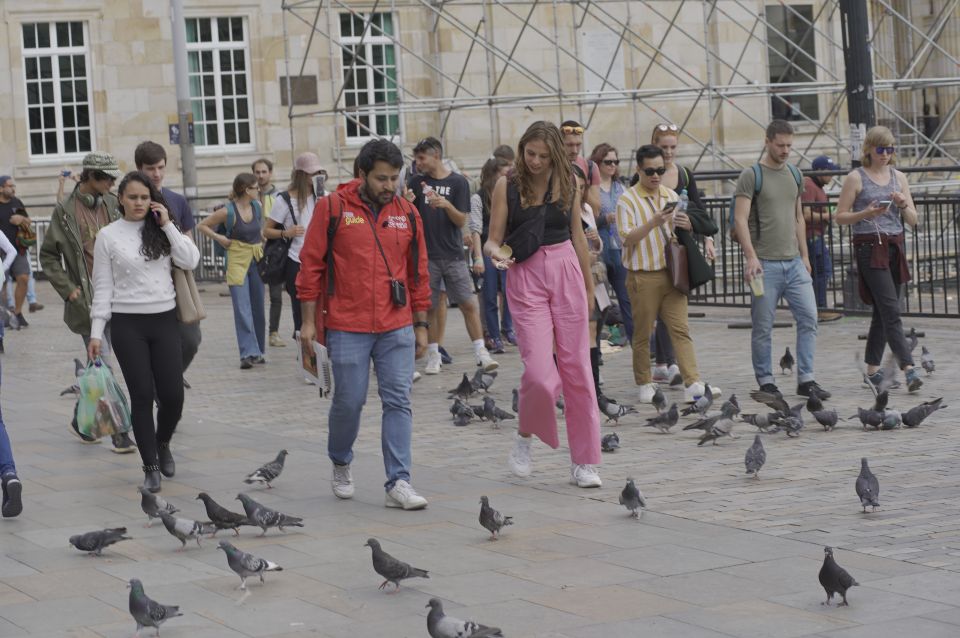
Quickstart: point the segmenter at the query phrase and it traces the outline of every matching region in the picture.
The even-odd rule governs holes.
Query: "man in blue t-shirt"
[[[144,141],[137,146],[134,153],[134,159],[137,170],[146,174],[157,189],[161,191],[170,215],[178,225],[182,233],[193,238],[193,230],[196,224],[192,211],[186,198],[182,195],[163,186],[167,157],[164,147],[152,141]],[[197,353],[202,337],[199,322],[189,324],[180,323],[183,368],[184,374]],[[184,385],[189,389],[189,385],[184,379]]]
[[[407,184],[414,197],[413,202],[420,212],[428,254],[432,305],[428,315],[428,350],[425,374],[438,374],[441,367],[439,344],[443,337],[443,328],[438,321],[441,292],[445,292],[451,304],[456,304],[464,317],[467,331],[472,342],[477,364],[487,371],[495,370],[499,365],[491,357],[484,344],[478,304],[475,297],[472,278],[465,262],[463,229],[467,223],[470,207],[470,185],[463,176],[452,172],[443,163],[441,142],[432,136],[419,141],[413,150],[418,174],[411,177]]]

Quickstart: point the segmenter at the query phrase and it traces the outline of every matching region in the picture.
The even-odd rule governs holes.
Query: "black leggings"
[[[269,292],[269,332],[274,333],[278,332],[281,318],[282,306],[282,296],[285,285],[284,283],[278,283],[276,284],[268,284]]]
[[[295,331],[300,331],[301,327],[301,305],[297,296],[296,281],[297,276],[300,270],[300,263],[288,257],[286,262],[285,273],[285,282],[286,290],[290,297]]]
[[[157,444],[169,442],[181,417],[184,397],[181,339],[175,310],[154,314],[136,314],[114,313],[111,319],[111,333],[114,352],[123,374],[130,395],[133,431],[144,466],[157,464]],[[154,398],[158,401],[156,431],[154,427]]]
[[[873,298],[873,306],[872,317],[865,349],[865,361],[868,365],[881,366],[885,345],[889,345],[901,369],[915,364],[905,337],[900,312],[900,297],[901,285],[898,262],[898,249],[893,243],[888,246],[888,268],[884,269],[870,268],[873,244],[860,244],[855,247],[858,269]]]

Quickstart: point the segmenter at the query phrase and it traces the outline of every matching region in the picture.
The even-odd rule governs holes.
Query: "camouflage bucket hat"
[[[103,172],[112,177],[119,179],[122,174],[116,161],[111,154],[103,152],[90,152],[84,158],[82,164],[82,168]]]

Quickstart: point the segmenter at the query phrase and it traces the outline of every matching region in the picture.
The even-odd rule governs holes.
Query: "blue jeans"
[[[16,476],[16,470],[13,456],[12,447],[6,429],[2,416],[2,410],[0,410],[0,477],[11,476]]]
[[[334,379],[334,393],[328,417],[328,455],[333,462],[340,465],[350,464],[353,459],[352,446],[358,436],[361,412],[367,396],[370,362],[373,360],[382,407],[381,441],[386,477],[385,489],[390,490],[398,479],[410,482],[412,422],[412,415],[410,395],[413,381],[415,353],[415,339],[412,325],[384,333],[359,333],[328,330],[327,343]]]
[[[506,271],[497,269],[488,256],[484,255],[484,272],[481,292],[485,325],[489,336],[494,339],[499,339],[501,335],[501,329],[508,332],[513,330],[513,326],[506,297]],[[503,303],[502,322],[498,322],[499,309],[498,296],[499,291],[503,291]]]
[[[232,301],[234,318],[237,340],[241,358],[262,356],[265,351],[265,324],[264,287],[258,271],[256,262],[252,259],[242,286],[229,286]]]
[[[798,384],[814,380],[814,361],[816,346],[817,322],[817,309],[811,277],[807,272],[800,257],[789,260],[777,261],[761,260],[763,271],[764,295],[760,297],[752,296],[751,314],[752,322],[752,332],[751,347],[753,368],[758,384],[775,383],[772,368],[772,333],[777,304],[781,296],[786,300],[797,325],[796,352]]]
[[[815,236],[807,239],[808,253],[812,269],[812,275],[816,301],[818,308],[827,308],[827,286],[832,274],[832,261],[826,241],[823,236]]]
[[[604,262],[607,268],[607,277],[615,292],[622,320],[627,336],[628,342],[632,343],[633,329],[632,309],[627,290],[626,283],[627,271],[622,262],[622,249],[606,248],[603,254]]]

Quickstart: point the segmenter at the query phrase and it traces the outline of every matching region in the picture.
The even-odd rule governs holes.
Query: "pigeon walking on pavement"
[[[395,588],[391,594],[399,590],[400,581],[414,577],[429,578],[428,571],[414,567],[395,558],[382,549],[380,543],[376,539],[370,538],[364,545],[372,548],[372,560],[374,570],[385,579],[378,589],[384,589],[388,583],[393,583]]]
[[[851,416],[850,419],[858,418],[860,421],[864,430],[866,430],[868,425],[875,429],[879,429],[883,420],[883,412],[870,409],[857,408],[857,414]]]
[[[443,609],[442,602],[436,598],[431,598],[426,606],[431,609],[427,618],[427,625],[428,633],[431,638],[488,638],[503,637],[502,631],[498,628],[485,626],[472,621],[465,621],[446,615]]]
[[[264,536],[269,528],[276,527],[283,533],[285,527],[304,527],[302,518],[291,516],[269,508],[257,502],[245,494],[239,493],[236,498],[241,501],[248,519],[256,526],[260,527],[264,531],[258,536]]]
[[[454,402],[451,406],[450,411],[453,416],[453,422],[455,426],[462,427],[467,425],[476,417],[483,419],[482,410],[478,414],[476,409],[468,404],[458,397],[454,399]]]
[[[133,578],[127,583],[130,590],[128,608],[131,615],[137,624],[136,637],[138,637],[142,628],[147,627],[152,627],[156,629],[156,635],[159,636],[159,627],[168,620],[183,615],[179,610],[179,606],[165,605],[151,599],[145,594],[142,583],[139,579]]]
[[[720,414],[704,418],[686,426],[682,429],[685,431],[697,429],[705,431],[709,431],[720,419],[731,419],[739,410],[738,406],[732,404],[728,401],[722,405]]]
[[[79,359],[75,358],[73,359],[75,368],[74,373],[77,380],[75,383],[60,392],[60,397],[70,394],[79,395],[81,391],[79,384],[79,379],[83,374],[85,370],[85,367]]]
[[[801,403],[790,408],[786,414],[778,418],[775,422],[781,429],[785,431],[788,437],[794,437],[799,435],[805,424],[803,418],[803,409],[805,404]]]
[[[239,527],[243,525],[254,525],[245,515],[232,512],[220,505],[210,497],[205,491],[198,494],[195,500],[202,500],[204,504],[208,518],[215,527],[212,536],[216,536],[217,531],[229,529],[234,531],[235,535],[239,536]]]
[[[927,401],[901,414],[903,424],[910,428],[919,426],[929,415],[938,410],[949,406],[942,405],[943,397],[931,401]]]
[[[646,505],[645,500],[641,492],[636,486],[633,478],[628,478],[624,488],[621,492],[618,502],[630,511],[630,515],[634,518],[639,518]]]
[[[806,402],[806,408],[808,412],[813,413],[818,411],[822,411],[824,408],[823,404],[820,398],[815,394],[811,394],[808,398]]]
[[[654,406],[658,413],[662,413],[667,406],[666,398],[662,390],[658,385],[651,400],[651,404]]]
[[[755,479],[759,479],[759,472],[761,468],[765,463],[766,459],[766,453],[761,440],[760,434],[756,434],[754,441],[750,448],[746,451],[745,458],[745,462],[746,474],[752,474]]]
[[[786,347],[784,355],[780,358],[779,365],[781,369],[782,374],[792,373],[795,364],[795,360],[791,352],[789,347]]]
[[[741,408],[738,400],[735,394],[731,394],[730,398],[721,405],[721,412],[729,415],[732,419],[732,417],[740,414]]]
[[[601,440],[601,452],[613,452],[620,448],[620,439],[616,432],[612,432],[603,436]]]
[[[148,517],[148,522],[146,527],[150,527],[153,518],[159,518],[162,511],[172,515],[180,510],[158,495],[151,493],[141,485],[137,488],[141,495],[141,509]]]
[[[474,394],[474,389],[468,376],[465,372],[460,383],[456,388],[449,391],[448,398],[458,397],[466,401]]]
[[[272,487],[271,482],[279,477],[283,470],[285,459],[288,454],[287,450],[283,449],[277,455],[275,459],[267,463],[248,475],[244,482],[248,484],[258,483],[266,485],[268,489]]]
[[[607,422],[613,421],[615,423],[619,423],[619,418],[631,414],[637,413],[637,411],[632,405],[620,404],[602,394],[598,398],[598,404],[602,415],[606,417]]]
[[[499,424],[501,420],[508,420],[516,418],[515,415],[505,411],[498,407],[493,397],[485,396],[483,400],[483,418],[492,423],[494,428],[499,429]]]
[[[282,567],[277,564],[242,551],[224,539],[219,542],[218,548],[224,551],[230,568],[241,578],[240,590],[246,590],[246,578],[253,576],[258,576],[261,583],[265,583],[263,573],[270,571],[283,571]]]
[[[742,414],[741,418],[744,422],[755,426],[761,431],[765,433],[774,433],[779,431],[779,426],[776,425],[775,421],[783,416],[781,412],[774,412],[763,414]]]
[[[489,500],[487,496],[480,496],[480,506],[479,521],[481,526],[488,530],[491,534],[490,540],[497,540],[497,536],[502,528],[513,524],[512,516],[503,516],[500,512],[489,505]]]
[[[842,602],[837,606],[849,606],[846,596],[847,591],[852,587],[860,585],[848,572],[837,564],[834,558],[832,548],[828,546],[824,548],[824,561],[819,574],[819,580],[827,595],[826,601],[821,604],[830,605],[833,594],[839,594],[842,598]]]
[[[932,353],[924,346],[922,346],[921,359],[921,367],[924,369],[928,376],[932,374],[935,370],[935,362]]]
[[[685,416],[696,413],[697,413],[705,417],[707,412],[713,404],[714,397],[711,386],[709,384],[705,384],[705,389],[704,394],[688,407],[681,411],[681,416]]]
[[[679,411],[677,403],[673,403],[667,411],[656,416],[648,419],[644,426],[647,427],[653,427],[657,429],[662,433],[668,433],[673,426],[676,425],[679,419]]]
[[[871,471],[869,467],[867,457],[861,458],[861,470],[855,484],[856,492],[861,502],[863,509],[863,513],[866,513],[867,506],[871,506],[874,512],[879,505],[879,494],[880,488],[878,479]]]
[[[915,327],[911,327],[910,331],[907,333],[905,335],[910,352],[912,353],[915,349],[919,342],[919,336],[917,332]]]
[[[206,524],[190,519],[181,518],[165,512],[161,512],[160,517],[165,527],[169,533],[180,541],[183,546],[176,551],[181,552],[185,550],[187,540],[191,538],[195,540],[199,548],[201,545],[201,536],[206,533],[210,533],[216,529],[212,524]]]
[[[714,445],[718,445],[717,440],[724,436],[728,436],[732,438],[737,438],[732,433],[735,424],[733,420],[727,417],[721,416],[700,438],[698,442],[698,446],[702,446],[707,442],[712,441]]]
[[[123,540],[130,540],[130,536],[125,536],[127,529],[123,527],[93,531],[78,535],[71,536],[68,541],[78,550],[87,552],[91,555],[100,556],[104,548]]]
[[[479,368],[471,381],[471,386],[474,393],[484,392],[488,392],[490,388],[493,384],[498,374],[496,371],[486,372],[483,368]]]
[[[814,418],[819,424],[823,426],[824,431],[833,431],[837,424],[839,419],[838,414],[836,410],[823,410],[813,411],[812,414]]]

